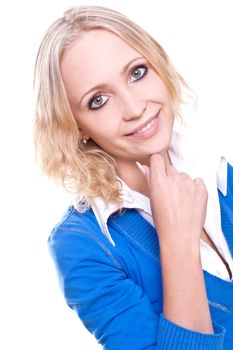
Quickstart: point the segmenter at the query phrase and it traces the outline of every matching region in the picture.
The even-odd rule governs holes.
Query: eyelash
[[[144,69],[143,75],[138,78],[132,81],[132,82],[136,82],[136,81],[140,80],[146,76],[148,69],[148,67],[144,64],[140,64],[142,65],[138,65],[132,68],[130,72],[131,78],[133,75],[133,73],[140,69]],[[106,95],[98,94],[97,94],[91,98],[88,103],[88,108],[93,111],[98,110],[104,106],[108,100],[108,98],[103,102],[104,103],[97,107],[94,107],[93,109],[92,105],[95,99],[97,99],[99,97],[106,97]]]
[[[130,72],[131,76],[132,76],[134,72],[140,69],[144,69],[145,70],[142,76],[134,80],[135,81],[142,79],[147,74],[148,68],[146,65],[142,64],[134,67],[133,67],[131,71]]]

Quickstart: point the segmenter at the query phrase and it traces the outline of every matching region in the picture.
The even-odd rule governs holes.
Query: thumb
[[[144,165],[140,164],[142,163],[136,162],[136,164],[139,169],[147,179],[148,183],[149,182],[150,172],[150,168],[146,165]]]

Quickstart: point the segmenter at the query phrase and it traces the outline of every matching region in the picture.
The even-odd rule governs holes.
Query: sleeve
[[[194,332],[181,327],[169,321],[161,314],[155,314],[147,297],[136,283],[128,278],[118,262],[106,246],[99,242],[87,232],[63,231],[58,230],[49,238],[49,248],[56,265],[60,279],[61,286],[68,305],[75,310],[85,326],[96,338],[103,348],[109,350],[179,350],[183,349],[196,350],[218,350],[223,349],[224,329],[216,325],[214,335]]]

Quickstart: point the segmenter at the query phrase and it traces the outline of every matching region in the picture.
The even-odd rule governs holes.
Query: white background
[[[184,77],[199,97],[199,105],[198,110],[201,123],[200,131],[205,130],[207,144],[212,143],[213,150],[221,148],[228,153],[229,158],[233,159],[233,139],[232,135],[233,117],[232,89],[233,85],[233,49],[232,38],[233,28],[231,0],[158,0],[128,1],[124,0],[108,1],[61,1],[57,0],[37,1],[14,1],[0,2],[0,43],[1,47],[0,62],[1,121],[0,129],[1,155],[1,192],[0,280],[1,284],[0,313],[1,330],[0,349],[19,349],[30,350],[49,349],[90,350],[100,349],[92,336],[88,334],[74,313],[66,306],[58,286],[52,261],[47,250],[47,237],[52,227],[59,218],[69,202],[69,196],[42,178],[35,169],[32,139],[33,94],[32,96],[33,68],[36,52],[41,38],[48,25],[64,12],[67,7],[77,4],[92,4],[109,6],[121,11],[143,26],[158,40],[167,51],[178,70]]]

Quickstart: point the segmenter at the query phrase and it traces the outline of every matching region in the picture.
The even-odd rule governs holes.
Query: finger
[[[150,159],[150,165],[151,173],[153,173],[153,177],[158,178],[163,178],[167,176],[166,171],[165,163],[163,157],[159,154],[153,154]]]
[[[136,164],[141,173],[145,176],[148,176],[149,172],[149,167],[145,166],[147,165],[143,165],[139,162],[136,162]]]
[[[167,164],[166,169],[167,176],[171,176],[177,174],[178,174],[178,172],[173,165],[169,164]]]
[[[185,172],[181,172],[179,173],[182,178],[188,180],[192,181],[192,179],[190,175],[187,173]]]
[[[194,181],[195,183],[204,187],[206,187],[204,182],[203,179],[199,178],[195,178]]]

